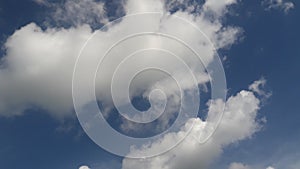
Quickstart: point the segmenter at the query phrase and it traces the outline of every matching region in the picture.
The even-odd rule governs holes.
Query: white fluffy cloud
[[[52,115],[56,117],[66,117],[71,115],[73,107],[72,103],[71,86],[72,75],[76,58],[77,58],[79,51],[85,42],[94,32],[89,25],[84,25],[83,23],[91,24],[88,19],[82,17],[87,17],[96,13],[100,15],[95,18],[106,21],[104,7],[102,3],[90,0],[79,0],[77,1],[66,1],[63,8],[57,8],[57,15],[58,19],[69,19],[77,26],[66,29],[58,27],[43,29],[34,23],[31,23],[21,28],[8,38],[5,44],[6,55],[1,59],[0,80],[0,115],[7,116],[22,115],[25,110],[32,107],[37,107],[45,110]],[[236,42],[240,29],[233,27],[227,27],[222,25],[221,18],[219,11],[226,12],[226,7],[236,1],[225,1],[220,5],[211,0],[207,0],[201,9],[195,14],[188,11],[179,11],[173,14],[181,17],[198,26],[216,46],[217,49],[223,48]],[[214,49],[202,43],[205,39],[194,32],[187,30],[185,25],[179,24],[168,17],[154,18],[149,22],[141,20],[138,29],[152,29],[164,33],[171,33],[178,32],[183,34],[189,39],[191,44],[199,44],[198,46],[205,56],[204,59],[208,64],[213,57]],[[108,30],[102,31],[96,30],[103,38],[96,41],[97,44],[103,44],[103,48],[99,46],[93,48],[90,53],[95,54],[104,53],[105,43],[115,41],[123,34],[134,31],[138,26],[125,18],[117,24],[108,27]],[[158,11],[162,12],[166,11],[164,1],[156,0],[149,1],[147,0],[128,0],[124,6],[125,11],[129,14],[133,12]],[[173,43],[161,44],[159,38],[148,37],[134,41],[135,45],[143,45],[143,47],[165,47],[171,50],[179,51],[180,48]],[[103,100],[109,97],[109,85],[107,82],[107,77],[103,76],[99,85]],[[199,76],[204,74],[204,69],[194,64],[194,61],[183,57],[186,60],[190,67],[194,67]],[[205,15],[208,8],[211,12],[215,12],[218,17],[213,20]],[[128,46],[119,49],[120,53],[128,53]],[[110,65],[104,65],[104,69],[112,71]],[[205,83],[203,79],[199,78],[198,84]],[[177,65],[166,59],[168,65]],[[96,63],[90,62],[86,67],[91,67]],[[187,56],[190,54],[181,52],[181,56]],[[83,74],[82,78],[83,80],[89,75]],[[152,60],[159,58],[159,56],[151,59]],[[119,56],[121,60],[125,56]],[[58,12],[63,9],[67,11]],[[65,15],[59,17],[60,13]],[[141,82],[137,84],[142,84],[146,82]],[[136,65],[141,63],[132,63]]]
[[[161,149],[166,146],[174,144],[180,136],[186,132],[189,125],[194,124],[194,126],[192,130],[182,143],[170,151],[162,155],[147,159],[140,160],[124,159],[123,162],[123,169],[147,168],[150,169],[179,169],[183,168],[192,169],[206,168],[221,154],[224,147],[228,145],[250,137],[257,131],[260,129],[260,125],[256,118],[260,103],[259,99],[250,91],[242,90],[237,95],[230,97],[226,103],[226,107],[222,121],[213,135],[207,142],[200,144],[198,140],[203,132],[208,132],[202,129],[209,123],[198,118],[190,119],[180,131],[176,133],[170,133],[168,134],[160,140],[142,148],[138,149],[133,149],[130,155],[154,151],[157,149]],[[220,103],[216,102],[209,108],[209,115],[213,115],[215,111],[219,110]],[[232,166],[236,168],[236,165]]]
[[[87,166],[80,166],[79,169],[91,169]]]
[[[106,11],[104,2],[92,0],[66,0],[62,2],[55,2],[47,0],[32,0],[36,3],[42,6],[45,6],[50,9],[50,15],[48,19],[50,19],[50,21],[46,21],[45,23],[49,25],[53,25],[54,24],[62,26],[74,26],[79,25],[88,24],[91,26],[95,26],[107,23],[108,19],[106,15]]]
[[[265,169],[276,169],[270,166]]]
[[[283,0],[265,0],[261,3],[266,6],[266,10],[277,9],[282,10],[286,13],[287,13],[296,6],[293,4],[295,3]]]
[[[92,26],[96,25],[97,24],[104,24],[108,22],[108,17],[107,19],[105,7],[103,2],[96,1],[92,0],[66,0],[63,5],[59,4],[55,4],[53,7],[55,8],[54,13],[52,17],[56,22],[61,23],[68,23],[73,25],[77,25],[88,24]]]
[[[48,29],[44,31],[34,23],[31,23],[17,31],[11,36],[9,38],[5,44],[6,54],[2,59],[2,67],[0,71],[0,77],[1,81],[0,88],[1,92],[0,97],[0,114],[6,116],[21,115],[26,108],[30,108],[30,106],[37,106],[48,111],[53,115],[58,117],[62,116],[69,115],[72,108],[71,84],[73,67],[75,63],[75,58],[84,42],[91,34],[91,29],[87,26],[69,29]]]
[[[235,0],[206,0],[205,5],[204,3],[204,8],[205,10],[209,10],[213,12],[219,16],[222,16],[226,11],[227,13],[227,6],[230,5],[237,3],[237,1]]]
[[[75,63],[75,58],[84,42],[92,33],[89,26],[85,26],[68,29],[48,29],[44,31],[34,23],[31,23],[17,31],[11,36],[10,36],[5,44],[6,54],[2,59],[2,63],[0,73],[1,84],[0,85],[1,92],[0,99],[0,114],[5,116],[20,115],[29,105],[35,105],[48,111],[55,116],[63,116],[70,113],[72,108],[71,91],[70,85],[71,81],[72,70]]]
[[[55,15],[58,21],[71,23],[75,26],[68,29],[58,28],[47,28],[43,31],[39,25],[31,23],[21,28],[8,38],[5,44],[6,54],[1,60],[0,79],[0,115],[7,116],[22,115],[24,111],[32,106],[42,108],[55,117],[62,117],[71,116],[73,107],[71,90],[72,84],[72,75],[76,59],[81,48],[85,42],[94,32],[88,24],[94,24],[95,19],[102,23],[107,21],[104,4],[91,0],[81,0],[75,1],[67,0],[62,8],[57,8]],[[213,136],[204,144],[199,144],[198,140],[202,133],[210,132],[203,129],[210,123],[197,118],[190,118],[178,133],[169,133],[159,140],[141,148],[132,149],[131,154],[138,154],[142,152],[150,152],[156,149],[161,149],[179,139],[181,135],[186,133],[190,125],[194,123],[194,128],[185,140],[179,146],[163,155],[138,161],[124,158],[123,169],[133,169],[137,168],[158,169],[206,168],[221,154],[224,147],[230,144],[250,137],[261,128],[256,118],[257,112],[260,107],[260,101],[253,92],[262,92],[257,89],[261,83],[250,86],[251,91],[241,91],[227,100],[223,119]],[[178,11],[173,14],[182,17],[200,28],[210,40],[214,43],[217,50],[231,45],[237,41],[241,29],[234,27],[227,27],[222,24],[222,17],[228,10],[228,6],[238,2],[234,0],[207,0],[194,14],[190,9]],[[190,43],[198,45],[199,49],[203,51],[207,64],[212,60],[215,49],[208,47],[203,43],[204,39],[193,32],[186,29],[186,25],[179,24],[168,17],[165,16],[151,19],[151,23],[140,20],[138,26],[125,18],[117,24],[109,26],[106,31],[96,30],[103,38],[96,41],[97,46],[91,49],[88,54],[96,55],[104,52],[105,44],[119,39],[122,33],[134,32],[135,28],[144,29],[154,28],[153,30],[164,33],[181,33],[190,39]],[[138,12],[168,12],[162,0],[128,0],[124,6],[127,15]],[[175,43],[161,44],[160,38],[147,38],[145,39],[138,39],[127,46],[120,47],[118,51],[122,54],[128,53],[131,46],[156,47],[158,48],[165,47],[171,50],[181,50]],[[199,75],[198,84],[202,84],[208,82],[203,69],[196,66],[192,60],[185,58],[190,67],[194,67],[197,75]],[[101,96],[104,100],[110,97],[108,79],[105,75],[99,83]],[[209,120],[220,108],[223,101],[213,100],[209,108]],[[96,64],[89,61],[86,66],[87,71]],[[110,65],[104,65],[104,69],[110,72],[112,65],[117,63]],[[81,77],[83,82],[89,75],[83,73]],[[144,63],[150,60],[145,60],[133,63],[133,65]],[[174,62],[164,60],[168,65],[175,66]],[[164,87],[172,92],[172,88],[167,83]],[[188,81],[185,86],[187,90],[191,87]],[[142,85],[146,81],[139,81],[137,86]],[[151,59],[161,59],[161,54]],[[182,56],[188,57],[188,53],[182,52]],[[79,169],[89,169],[86,165]],[[114,58],[119,61],[123,56]],[[184,76],[179,73],[175,76]],[[41,3],[46,1],[36,0]]]

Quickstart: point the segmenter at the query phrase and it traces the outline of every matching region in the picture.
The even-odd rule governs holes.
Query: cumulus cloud
[[[32,0],[39,5],[47,7],[51,12],[49,12],[49,16],[46,18],[45,23],[47,25],[57,25],[65,27],[87,24],[94,27],[98,27],[108,22],[108,19],[106,11],[104,2],[100,1],[92,0],[66,0],[62,2],[58,2],[45,0]]]
[[[17,31],[11,36],[9,38],[5,44],[6,54],[2,59],[2,63],[0,73],[1,82],[0,87],[1,92],[0,99],[0,114],[6,116],[21,115],[26,108],[30,108],[30,106],[36,106],[47,111],[57,117],[69,115],[72,108],[71,89],[72,70],[75,63],[75,58],[84,42],[92,33],[90,28],[86,26],[68,29],[48,29],[44,31],[34,23],[31,23]]]
[[[165,12],[164,9],[164,3],[160,3],[162,2],[159,0],[144,1],[132,0],[128,0],[126,5],[125,8],[126,14],[140,13],[143,12]]]
[[[61,23],[67,23],[73,25],[78,25],[87,24],[91,25],[91,26],[104,24],[108,22],[108,17],[107,19],[104,3],[100,1],[90,0],[66,0],[63,5],[59,4],[52,4],[54,9],[54,12],[52,17],[56,22]]]
[[[265,0],[261,3],[265,6],[266,6],[266,10],[277,9],[282,10],[286,13],[287,13],[296,6],[293,4],[295,3],[283,0]]]
[[[270,166],[265,169],[276,169]]]
[[[194,124],[192,131],[188,135],[179,145],[170,151],[162,155],[147,159],[136,160],[132,159],[123,159],[123,169],[147,168],[152,169],[177,169],[186,168],[191,169],[206,168],[221,154],[224,147],[228,145],[250,137],[260,129],[260,125],[256,118],[259,108],[260,101],[252,92],[243,90],[236,95],[231,97],[227,100],[224,115],[222,120],[216,131],[208,141],[202,144],[198,142],[202,134],[209,131],[204,130],[205,125],[208,125],[209,122],[196,118],[190,119],[180,131],[176,133],[169,133],[161,139],[146,146],[141,148],[133,148],[130,155],[135,154],[143,154],[146,152],[151,152],[157,149],[161,149],[166,146],[174,144],[180,136],[186,132],[189,125]],[[214,111],[218,111],[220,107],[220,103],[216,102],[210,106],[209,114],[213,115]],[[242,165],[235,164],[231,167],[239,167]]]
[[[208,46],[205,37],[200,36],[193,31],[187,30],[186,25],[174,21],[169,15],[174,15],[179,16],[198,26],[215,45],[216,49],[220,49],[235,43],[239,35],[240,29],[235,27],[227,27],[222,24],[221,19],[221,13],[226,12],[226,7],[236,1],[222,1],[222,5],[215,3],[211,0],[206,1],[197,13],[192,13],[188,10],[180,10],[174,13],[170,14],[164,2],[159,0],[145,1],[128,0],[123,6],[127,14],[138,12],[142,12],[153,11],[166,12],[163,16],[134,21],[124,18],[117,24],[108,26],[106,30],[92,30],[90,25],[94,21],[99,19],[101,22],[107,20],[105,13],[105,7],[103,3],[91,0],[79,0],[75,1],[67,0],[62,8],[58,8],[54,16],[63,22],[71,22],[76,26],[66,29],[59,26],[43,29],[38,25],[31,23],[21,28],[8,38],[4,46],[6,52],[5,56],[1,58],[0,81],[0,115],[7,116],[22,115],[27,108],[37,107],[44,110],[55,117],[61,118],[70,116],[73,111],[71,88],[72,84],[72,75],[76,59],[81,48],[85,42],[92,34],[96,32],[100,38],[95,38],[95,44],[101,44],[92,47],[86,55],[99,59],[99,54],[103,54],[107,48],[105,45],[117,40],[125,34],[125,35],[138,29],[143,30],[152,30],[158,32],[170,34],[180,34],[184,35],[190,44],[198,45],[197,50],[202,51],[204,62],[209,63],[213,60],[215,49]],[[119,54],[112,61],[113,65],[103,65],[103,69],[107,72],[113,72],[113,66],[135,47],[146,48],[165,48],[171,51],[177,51],[197,75],[201,77],[205,75],[204,68],[196,64],[194,60],[187,57],[191,54],[182,49],[175,43],[161,43],[161,38],[147,37],[148,36],[132,41],[129,45],[118,48]],[[101,81],[96,85],[102,100],[112,104],[107,98],[111,98],[108,79],[111,77],[108,73],[101,77]],[[89,71],[97,63],[92,59],[87,63],[86,72],[81,75],[82,81],[92,76]],[[152,58],[133,63],[132,65],[136,65],[146,63],[150,61],[162,59],[160,54]],[[165,63],[170,63],[166,66],[173,66],[173,70],[180,70],[180,66],[169,60],[165,60]],[[207,12],[213,12],[217,17],[214,19],[207,17]],[[198,84],[202,84],[207,82],[203,78],[199,78]],[[146,81],[139,81],[136,86],[143,86]],[[152,79],[158,79],[155,75]],[[134,23],[139,22],[138,26]]]
[[[237,1],[235,0],[221,0],[223,1],[215,0],[206,0],[204,5],[204,9],[210,11],[211,11],[217,15],[217,16],[221,16],[225,14],[223,13],[226,13],[228,9],[227,7],[230,5],[237,3]]]
[[[67,0],[62,8],[57,7],[54,15],[58,22],[72,23],[73,27],[66,29],[59,26],[43,29],[33,22],[21,28],[8,38],[4,46],[6,53],[1,61],[0,78],[0,115],[5,116],[22,115],[27,108],[36,107],[43,109],[55,117],[68,117],[73,113],[72,94],[72,76],[76,59],[82,46],[91,35],[97,31],[97,35],[94,41],[96,45],[90,47],[85,56],[89,56],[85,67],[86,71],[79,75],[82,82],[94,76],[92,67],[97,66],[99,55],[105,53],[108,44],[114,42],[124,35],[134,33],[137,29],[169,34],[179,34],[185,36],[188,43],[197,46],[197,50],[202,51],[204,62],[211,63],[214,57],[215,50],[221,49],[229,46],[236,42],[241,31],[241,28],[224,26],[221,19],[228,10],[228,6],[236,3],[236,0],[206,0],[203,5],[195,8],[191,5],[185,4],[186,8],[170,13],[171,4],[158,0],[127,0],[124,6],[126,14],[131,14],[139,12],[164,12],[164,15],[152,17],[147,19],[143,18],[134,21],[124,18],[117,23],[109,26],[104,30],[92,30],[91,25],[95,22],[104,23],[108,20],[105,13],[105,5],[101,2],[90,0],[79,0],[75,1]],[[141,147],[132,148],[130,154],[136,155],[149,153],[165,147],[178,141],[181,136],[188,133],[189,127],[193,124],[193,128],[183,142],[174,149],[160,156],[142,160],[123,159],[123,169],[147,168],[152,169],[180,169],[184,168],[193,169],[206,168],[221,154],[224,147],[230,144],[249,138],[261,128],[257,118],[257,113],[260,107],[260,100],[250,91],[243,90],[228,99],[226,103],[221,100],[211,100],[207,121],[199,118],[190,118],[179,131],[166,134],[161,139]],[[208,82],[207,74],[203,67],[199,66],[195,60],[188,57],[192,54],[181,48],[175,42],[162,43],[161,38],[145,36],[131,41],[128,45],[118,46],[117,52],[108,57],[112,61],[100,67],[105,71],[100,80],[96,82],[97,86],[96,90],[102,101],[111,106],[110,79],[114,69],[122,59],[136,48],[165,48],[171,51],[177,51],[196,75],[198,85],[204,84]],[[179,78],[184,82],[183,89],[187,91],[191,90],[191,81],[185,79],[186,75],[182,74],[180,65],[169,59],[162,60],[164,55],[156,55],[149,58],[136,61],[128,66],[126,71],[130,71],[134,66],[158,60],[173,69],[172,75]],[[148,79],[154,81],[159,79],[159,83],[154,83],[149,86],[149,90],[143,91],[142,94],[147,95],[152,88],[160,87],[164,89],[168,98],[172,98],[173,106],[169,108],[170,114],[174,113],[172,108],[178,106],[179,100],[174,86],[170,85],[168,78],[161,79],[161,76],[150,75]],[[210,139],[202,145],[198,142],[204,134],[211,132],[209,119],[213,119],[215,114],[221,110],[222,104],[226,104],[224,116],[218,128]],[[189,30],[185,24],[175,22],[170,16],[176,15],[199,27],[205,34],[207,38],[215,44],[216,49],[208,46],[207,40],[204,36],[200,36],[194,31]],[[150,81],[137,80],[134,93],[139,94],[139,86],[144,86]],[[258,82],[250,86],[251,90],[262,93],[258,87],[266,82]],[[130,129],[130,124],[124,124],[123,128]],[[81,169],[88,168],[82,165]]]
[[[87,166],[80,166],[79,169],[91,169]]]

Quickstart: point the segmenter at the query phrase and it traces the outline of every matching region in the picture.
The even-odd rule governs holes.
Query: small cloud
[[[276,9],[282,10],[287,14],[290,10],[294,8],[295,6],[293,2],[286,2],[283,0],[264,0],[262,3],[263,6],[266,6],[265,10],[269,10]]]
[[[253,169],[253,167],[251,167],[248,165],[241,163],[233,162],[235,163],[232,163],[230,164],[228,169]],[[276,169],[270,166],[265,169]]]
[[[269,92],[264,91],[263,89],[267,81],[266,80],[264,77],[259,78],[261,79],[255,81],[250,85],[249,85],[248,89],[252,91],[257,94],[266,98],[269,98],[272,94]]]
[[[247,165],[241,163],[237,163],[235,162],[230,164],[228,169],[249,169],[251,168]]]
[[[270,166],[265,169],[274,169],[276,168]]]
[[[82,166],[80,167],[78,168],[80,169],[91,169],[87,166]]]
[[[32,0],[39,5],[44,6],[50,6],[50,3],[46,0]]]

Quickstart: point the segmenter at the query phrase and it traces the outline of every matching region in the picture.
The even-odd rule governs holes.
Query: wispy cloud
[[[263,6],[265,6],[265,9],[268,10],[274,9],[283,10],[286,14],[292,9],[295,7],[294,3],[292,2],[287,1],[283,0],[264,0],[262,3]]]
[[[264,90],[263,89],[266,84],[267,81],[266,80],[264,77],[259,78],[261,79],[255,81],[250,85],[249,85],[248,89],[263,97],[268,98],[273,94],[271,92],[267,92]]]
[[[50,6],[51,4],[46,0],[32,0],[39,5],[46,6]]]
[[[241,163],[234,162],[230,164],[228,169],[264,169],[265,168],[257,168],[255,166],[255,168],[245,164]],[[275,169],[275,168],[271,166],[269,166],[266,168],[265,169]]]

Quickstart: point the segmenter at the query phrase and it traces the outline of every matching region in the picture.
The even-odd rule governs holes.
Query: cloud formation
[[[80,166],[79,169],[91,169],[87,166]]]
[[[0,78],[0,90],[3,91],[0,96],[0,115],[5,116],[9,116],[22,115],[25,110],[33,107],[37,107],[44,110],[54,117],[62,118],[71,116],[73,111],[71,88],[72,84],[72,77],[75,61],[81,48],[85,42],[93,33],[97,32],[102,37],[96,40],[95,44],[103,44],[115,41],[122,35],[134,30],[138,27],[130,21],[124,18],[117,24],[109,26],[107,30],[91,30],[90,21],[85,18],[96,13],[99,15],[95,19],[106,20],[104,8],[102,3],[90,0],[81,0],[79,1],[66,1],[63,8],[58,8],[57,19],[70,19],[76,26],[68,28],[54,27],[50,27],[43,29],[34,23],[31,23],[21,28],[8,38],[4,46],[6,53],[1,61]],[[126,13],[138,12],[155,11],[164,12],[169,15],[177,15],[198,26],[215,45],[216,49],[220,49],[232,45],[237,41],[240,29],[236,27],[222,25],[222,15],[227,11],[226,6],[233,4],[236,1],[224,1],[221,6],[213,1],[209,0],[195,13],[191,13],[190,10],[178,10],[177,12],[170,14],[166,8],[166,4],[159,0],[145,1],[128,0],[124,6]],[[212,60],[214,53],[214,49],[207,46],[207,40],[192,31],[186,30],[186,26],[172,21],[171,17],[163,16],[160,18],[152,18],[150,23],[149,20],[141,20],[138,29],[152,29],[164,33],[180,33],[185,35],[191,44],[198,44],[198,50],[201,50],[204,56],[203,59],[208,63]],[[146,38],[134,41],[134,44],[140,44],[144,47],[168,48],[171,51],[178,51],[178,45],[173,43],[161,44],[161,38],[145,37]],[[106,83],[109,76],[103,76],[99,84],[99,92],[103,101],[110,97],[109,88],[110,84]],[[193,68],[197,75],[200,77],[205,74],[204,69],[196,65],[194,61],[185,57],[190,54],[181,52],[180,56],[187,61],[188,65]],[[100,46],[94,47],[88,54],[97,54],[105,53],[105,44],[103,48]],[[118,50],[124,54],[129,51],[128,45]],[[110,65],[104,65],[104,69],[108,72],[112,71]],[[91,67],[96,63],[90,62],[86,67]],[[83,80],[87,77],[92,75],[82,74]],[[140,81],[136,86],[140,86],[146,82]],[[208,13],[215,16],[214,19],[207,16]],[[207,82],[199,79],[198,83],[201,84]],[[165,60],[170,65],[177,65],[172,62]],[[120,55],[119,60],[125,56]],[[58,12],[62,9],[67,11]],[[64,17],[58,16],[63,13]],[[133,65],[141,64],[136,62]],[[161,57],[157,56],[154,60]],[[144,60],[141,63],[148,61]]]
[[[32,0],[39,5],[46,6],[50,6],[50,3],[46,0]]]
[[[253,169],[253,167],[247,165],[242,163],[241,163],[234,162],[230,164],[228,169]],[[271,166],[269,166],[265,169],[276,169]]]
[[[34,23],[29,24],[21,28],[9,37],[5,45],[6,55],[1,59],[0,80],[0,107],[0,116],[11,116],[22,115],[27,108],[36,107],[46,110],[51,115],[58,118],[68,117],[72,115],[73,110],[72,97],[72,75],[76,59],[81,48],[86,41],[93,33],[98,32],[102,39],[96,39],[96,44],[88,54],[96,56],[105,52],[105,44],[119,39],[121,34],[136,30],[137,25],[125,18],[116,24],[108,26],[108,30],[92,30],[91,25],[97,21],[101,24],[108,21],[103,3],[90,0],[81,0],[75,1],[67,0],[62,8],[58,8],[54,14],[58,22],[72,23],[73,27],[65,29],[58,26],[44,29]],[[218,100],[211,100],[208,119],[213,118],[216,113],[220,111],[222,104],[226,104],[224,117],[214,135],[204,145],[198,142],[203,134],[210,133],[209,128],[204,128],[210,123],[199,118],[190,118],[185,124],[180,131],[167,134],[159,140],[143,147],[133,148],[130,153],[136,155],[161,149],[177,141],[182,135],[187,133],[189,127],[193,124],[193,129],[182,143],[166,154],[148,159],[135,160],[123,159],[123,169],[145,168],[150,169],[180,169],[185,168],[192,169],[207,168],[222,152],[224,147],[236,142],[249,138],[261,128],[256,114],[260,108],[260,100],[253,93],[264,94],[260,87],[266,83],[264,79],[249,86],[250,91],[243,90],[231,97],[225,102]],[[125,14],[131,14],[139,12],[163,12],[167,14],[161,17],[150,18],[152,22],[139,21],[139,29],[152,29],[159,32],[166,33],[180,32],[190,39],[189,43],[198,45],[198,49],[203,51],[204,59],[208,64],[212,61],[215,49],[207,46],[203,37],[199,37],[196,33],[185,29],[185,25],[174,22],[169,15],[175,15],[183,18],[199,27],[211,41],[215,44],[216,50],[225,48],[235,43],[241,31],[240,28],[223,25],[222,18],[228,10],[228,6],[238,2],[234,0],[206,0],[202,6],[187,5],[184,0],[180,2],[185,4],[185,9],[170,13],[169,9],[172,8],[172,4],[158,0],[128,0],[124,6]],[[118,51],[122,54],[130,53],[130,46],[156,47],[160,48],[164,47],[174,51],[182,49],[173,43],[161,44],[160,38],[147,37],[143,39],[139,39],[126,46],[120,47]],[[206,84],[208,80],[205,70],[194,64],[194,60],[185,58],[190,53],[184,52],[180,53],[199,78],[197,84]],[[104,102],[111,104],[108,79],[111,75],[104,75],[98,85],[99,94]],[[172,96],[174,107],[178,106],[178,98],[174,96],[174,90],[167,78],[160,81],[159,85],[166,91],[168,97]],[[81,75],[82,81],[91,76],[87,71],[97,63],[91,61],[86,63],[87,72]],[[246,165],[234,163],[230,169],[248,169]],[[181,78],[185,83],[184,89],[188,91],[191,87],[190,81]],[[112,72],[113,65],[118,63],[106,64],[103,69]],[[139,86],[143,86],[146,82],[142,80],[136,83],[136,93]],[[180,70],[176,64],[170,60],[163,61]],[[150,60],[142,60],[131,65],[136,65],[149,62]],[[185,77],[185,74],[174,72],[173,76]],[[162,59],[162,54],[150,59],[155,60]],[[124,124],[124,129],[130,129],[130,124]],[[125,57],[120,55],[113,59],[119,60]],[[154,76],[149,76],[155,80],[160,77]],[[86,165],[79,169],[89,169]],[[169,108],[170,114],[175,111]],[[155,83],[150,89],[159,84]],[[40,3],[45,1],[36,0]],[[142,94],[147,94],[148,90]]]
[[[250,169],[250,167],[241,163],[234,163],[236,162],[230,164],[228,169]]]
[[[169,133],[160,140],[159,140],[139,149],[132,149],[131,153],[136,154],[154,151],[157,149],[161,149],[165,146],[175,143],[179,137],[187,131],[188,126],[194,123],[193,129],[184,140],[184,141],[170,151],[162,155],[153,158],[137,160],[129,159],[123,159],[123,169],[147,168],[150,169],[177,169],[186,168],[191,169],[206,168],[221,154],[224,147],[230,144],[249,138],[260,129],[260,124],[256,117],[260,106],[260,102],[253,92],[243,90],[236,95],[229,98],[226,104],[224,115],[220,124],[211,138],[206,142],[202,144],[198,142],[202,134],[209,131],[204,130],[205,125],[209,125],[207,121],[203,121],[198,118],[190,119],[180,131],[176,133]],[[214,102],[209,109],[209,116],[213,116],[214,113],[220,110],[220,102]],[[238,167],[241,165],[233,165],[233,167]]]
[[[66,27],[75,26],[79,26],[85,24],[87,24],[93,27],[98,27],[108,22],[107,13],[105,7],[105,3],[101,1],[91,0],[66,0],[62,2],[58,2],[45,0],[32,0],[36,3],[41,6],[46,6],[49,10],[48,17],[45,18],[45,24],[48,26],[55,26],[53,27],[59,26]]]
[[[272,94],[271,92],[267,92],[263,90],[262,90],[266,84],[266,79],[263,77],[259,78],[261,79],[254,81],[250,86],[249,84],[249,88],[248,86],[249,90],[251,90],[257,93],[257,94],[266,98],[269,98]]]
[[[264,9],[268,10],[275,9],[283,10],[286,14],[292,9],[295,7],[294,3],[292,2],[287,1],[283,0],[264,0],[262,3],[262,4],[267,7]]]
[[[0,80],[1,78],[0,90],[2,91],[0,97],[0,115],[7,116],[21,115],[28,108],[32,106],[36,106],[47,111],[53,116],[58,117],[69,116],[72,109],[72,102],[71,87],[72,73],[75,62],[75,58],[84,42],[92,33],[91,29],[87,26],[68,29],[62,29],[50,28],[44,31],[34,23],[31,23],[17,31],[11,36],[10,36],[5,44],[6,54],[1,61]]]
[[[100,1],[88,0],[66,0],[63,5],[59,4],[53,4],[54,12],[52,18],[55,22],[63,24],[66,23],[73,25],[78,25],[87,24],[91,26],[102,24],[104,24],[108,22],[108,17],[107,19],[104,3]]]
[[[265,169],[276,169],[270,166]]]

